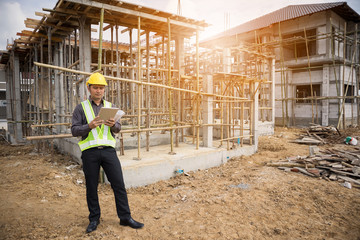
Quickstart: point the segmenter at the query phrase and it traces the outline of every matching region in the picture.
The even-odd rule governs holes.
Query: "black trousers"
[[[121,166],[118,158],[115,149],[111,147],[106,147],[102,149],[95,148],[91,148],[83,151],[81,156],[83,164],[83,170],[85,175],[86,185],[86,195],[88,207],[90,213],[89,218],[90,221],[97,221],[100,217],[100,207],[98,197],[98,187],[100,166],[102,166],[110,183],[114,193],[117,212],[118,217],[121,219],[127,219],[131,216],[129,207],[128,202],[127,193],[125,188]]]

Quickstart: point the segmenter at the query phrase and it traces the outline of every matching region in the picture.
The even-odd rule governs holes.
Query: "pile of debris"
[[[303,129],[303,134],[300,135],[300,139],[298,139],[291,142],[312,145],[322,145],[327,143],[327,141],[323,139],[330,137],[328,136],[337,135],[337,133],[340,137],[341,135],[338,129],[332,126],[327,126],[325,127],[320,125],[312,124],[311,125],[311,126],[305,129]]]
[[[324,154],[318,154],[311,156],[303,156],[289,157],[283,161],[268,163],[267,166],[277,167],[282,170],[302,173],[308,176],[322,178],[328,180],[343,182],[345,187],[351,188],[352,184],[355,187],[360,188],[360,148],[355,148],[355,151],[346,151],[342,149],[337,149],[333,148],[320,151]]]

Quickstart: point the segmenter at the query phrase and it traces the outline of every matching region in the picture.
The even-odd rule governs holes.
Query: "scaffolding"
[[[278,22],[278,39],[260,45],[271,47],[279,50],[279,56],[277,60],[276,72],[280,74],[280,97],[275,100],[281,102],[281,126],[297,125],[296,118],[294,110],[296,103],[311,103],[311,123],[324,124],[319,121],[322,105],[337,104],[337,120],[332,122],[338,128],[346,129],[347,125],[359,125],[360,121],[359,116],[359,81],[360,75],[359,66],[359,43],[358,39],[359,35],[358,25],[355,23],[351,31],[347,30],[347,23],[334,25],[330,17],[330,23],[331,27],[330,31],[323,33],[317,33],[314,30],[311,35],[307,34],[312,31],[304,28],[302,34],[283,36],[281,29],[281,24]],[[290,82],[286,76],[288,72],[295,72],[298,71],[307,71],[308,75],[307,79],[310,86],[310,91],[302,95],[289,87],[295,85]],[[332,75],[333,80],[329,76],[326,82],[320,82],[321,88],[331,85],[335,85],[336,91],[336,95],[330,94],[331,89],[328,94],[322,95],[319,89],[314,89],[314,79],[313,72],[319,70],[324,70],[329,69],[328,75]],[[326,57],[320,60],[316,60],[316,45],[319,45],[320,40],[328,42],[330,46],[327,50]],[[289,109],[291,109],[291,122],[290,119]],[[306,58],[306,62],[304,65],[304,58]],[[298,52],[303,50],[303,54]],[[334,80],[334,84],[330,83]]]
[[[42,20],[35,22],[33,32],[22,31],[19,35],[24,35],[10,47],[11,56],[8,62],[8,72],[16,76],[17,69],[10,65],[20,63],[20,79],[9,76],[9,89],[14,89],[9,95],[9,106],[21,103],[21,108],[10,108],[11,124],[20,128],[14,132],[21,133],[28,140],[46,140],[71,137],[70,130],[72,113],[76,105],[87,98],[85,83],[88,76],[95,72],[103,73],[108,82],[105,99],[122,109],[126,114],[122,119],[122,132],[116,136],[120,139],[120,152],[124,155],[123,138],[137,137],[137,160],[141,159],[141,138],[146,137],[144,149],[148,152],[151,144],[150,137],[155,133],[166,134],[169,140],[170,154],[175,154],[175,147],[190,138],[195,149],[208,145],[204,142],[218,142],[221,148],[226,141],[226,148],[230,149],[247,144],[253,145],[255,141],[255,124],[259,121],[273,121],[273,63],[273,56],[263,53],[264,47],[252,45],[234,48],[224,51],[203,49],[199,47],[199,32],[208,25],[202,21],[198,21],[123,2],[67,0],[58,2],[54,9],[47,9],[51,14],[38,14],[43,16]],[[99,25],[99,41],[89,40],[92,23]],[[119,43],[119,34],[129,34],[129,43]],[[111,30],[111,41],[102,41],[103,31]],[[205,139],[209,128],[214,129],[214,135],[209,139]],[[21,61],[17,60],[21,51],[26,56]],[[14,116],[19,113],[14,109],[22,109],[21,116]],[[20,98],[14,95],[21,92]],[[20,86],[21,91],[14,90]],[[134,33],[137,39],[133,39]]]

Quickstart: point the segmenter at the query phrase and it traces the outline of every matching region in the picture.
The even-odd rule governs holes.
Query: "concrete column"
[[[79,57],[80,71],[90,72],[91,70],[90,66],[91,62],[91,25],[90,20],[85,17],[87,16],[81,16],[79,20],[80,27],[79,30]],[[86,81],[82,81],[79,85],[80,95],[80,99],[81,101],[85,100],[88,96],[89,94],[86,88]]]
[[[330,59],[332,56],[332,52],[331,45],[332,47],[331,40],[332,40],[331,37],[327,37],[326,40],[326,59]],[[331,11],[326,11],[326,33],[328,33],[330,34],[332,30],[332,28],[330,20],[331,15]]]
[[[322,80],[321,95],[322,97],[326,97],[329,96],[329,75],[330,69],[329,65],[325,64],[324,66],[323,64],[323,78],[322,76],[323,82]],[[321,101],[322,106],[321,107],[321,125],[324,126],[328,126],[329,124],[329,100],[326,99]]]
[[[64,118],[65,112],[65,96],[64,92],[65,78],[63,72],[60,74],[59,85],[59,114],[63,116],[59,117],[61,123],[64,123],[65,121],[65,116]],[[59,43],[59,60],[60,64],[59,65],[60,67],[64,67],[64,48],[65,44],[61,43]],[[65,132],[66,128],[65,126],[61,126],[60,129],[60,133],[61,133]]]
[[[12,52],[13,58],[13,72],[14,92],[13,96],[14,98],[14,103],[15,119],[15,139],[16,143],[20,143],[23,142],[23,136],[21,118],[22,118],[22,114],[21,93],[21,87],[20,80],[21,82],[20,76],[19,57],[17,53]]]
[[[202,108],[203,123],[206,124],[212,124],[213,122],[213,97],[208,96],[204,96],[204,98],[202,102]],[[213,137],[213,126],[204,126],[202,130],[203,130],[203,139],[204,147],[212,147]],[[205,75],[203,81],[203,91],[207,93],[213,93],[213,80],[212,75]]]
[[[59,106],[60,106],[59,102],[61,101],[59,93],[59,88],[60,86],[59,81],[60,83],[60,78],[58,72],[59,72],[58,70],[54,70],[54,74],[55,94],[55,111],[56,123],[60,123],[59,110]],[[59,44],[57,43],[55,44],[54,53],[54,64],[55,66],[59,66]],[[56,128],[55,128],[57,133],[60,133],[60,126],[56,126]]]
[[[39,124],[40,120],[39,103],[39,75],[38,68],[35,64],[34,67],[34,72],[35,76],[34,81],[34,104],[36,113],[35,116],[35,123],[38,124]],[[34,48],[34,61],[36,62],[40,61],[38,59],[38,44],[36,44]]]
[[[12,135],[14,134],[14,125],[15,124],[8,122],[13,120],[12,104],[12,100],[13,90],[12,92],[13,87],[12,68],[12,64],[8,64],[7,68],[6,69],[6,103],[7,101],[6,108],[7,115],[6,117],[7,121],[7,125],[8,133]]]

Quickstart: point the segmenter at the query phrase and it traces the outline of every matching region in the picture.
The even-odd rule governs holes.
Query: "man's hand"
[[[101,125],[102,123],[103,125],[103,120],[99,119],[99,116],[98,116],[94,118],[89,124],[90,129],[96,128],[97,127]]]
[[[115,122],[114,118],[110,118],[109,120],[105,121],[105,123],[104,124],[110,127],[113,127],[115,124]]]

